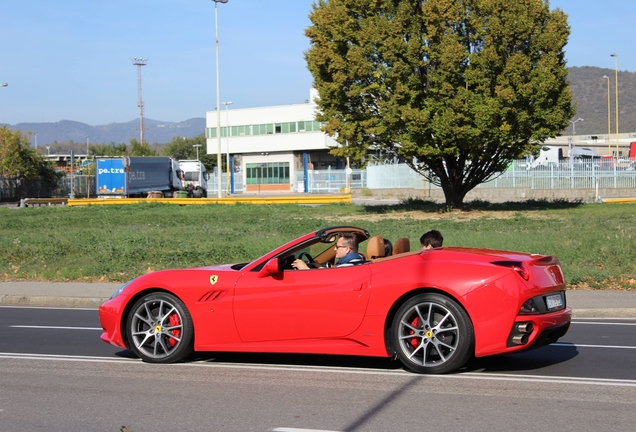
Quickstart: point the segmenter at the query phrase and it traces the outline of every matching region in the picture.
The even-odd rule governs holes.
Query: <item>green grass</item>
[[[149,204],[121,206],[51,207],[16,209],[0,208],[0,280],[101,281],[125,281],[147,272],[162,269],[250,261],[278,246],[312,230],[332,225],[350,225],[364,227],[373,235],[381,235],[393,241],[400,237],[409,237],[414,248],[419,244],[419,236],[430,228],[442,231],[445,246],[484,247],[555,255],[561,260],[566,277],[571,287],[636,289],[636,204],[614,205],[559,201],[536,201],[496,204],[479,201],[468,203],[464,212],[446,211],[445,207],[428,201],[409,199],[396,206],[327,205],[314,207],[290,205],[226,205],[184,206]]]

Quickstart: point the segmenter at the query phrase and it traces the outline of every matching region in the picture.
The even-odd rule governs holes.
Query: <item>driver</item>
[[[352,232],[343,232],[338,234],[338,238],[335,247],[336,254],[335,257],[339,259],[335,267],[347,266],[351,266],[355,264],[363,262],[363,258],[361,254],[358,253],[358,244],[357,237]],[[307,263],[300,259],[295,259],[292,264],[292,267],[296,269],[309,269]]]

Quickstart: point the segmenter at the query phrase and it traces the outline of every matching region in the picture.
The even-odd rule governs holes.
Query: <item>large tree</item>
[[[0,128],[0,177],[23,179],[42,179],[49,182],[53,182],[57,178],[54,165],[50,163],[38,152],[30,145],[30,141],[23,132],[11,130],[5,125]]]
[[[499,175],[512,160],[537,151],[547,138],[556,136],[574,115],[563,51],[569,35],[567,16],[560,10],[550,10],[548,0],[317,0],[310,14],[312,25],[305,31],[311,42],[306,59],[319,95],[317,120],[324,123],[323,130],[343,145],[331,151],[340,156],[349,156],[356,160],[363,160],[369,151],[378,149],[401,156],[414,169],[443,189],[447,205],[460,209],[467,193],[478,185]]]

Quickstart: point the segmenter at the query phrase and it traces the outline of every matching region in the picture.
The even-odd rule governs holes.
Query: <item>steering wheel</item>
[[[298,254],[298,259],[303,259],[303,257],[306,257],[306,260],[304,260],[309,267],[311,268],[315,268],[318,266],[314,259],[313,259],[309,253],[305,252],[302,252]]]

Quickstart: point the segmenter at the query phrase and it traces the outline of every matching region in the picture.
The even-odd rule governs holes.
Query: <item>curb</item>
[[[102,304],[110,298],[91,298],[69,297],[49,297],[35,296],[31,297],[6,295],[4,296],[0,296],[0,305],[5,306],[19,306],[42,307],[84,308],[96,309]]]
[[[632,318],[636,319],[636,308],[595,308],[593,309],[573,309],[572,316],[574,318]]]

